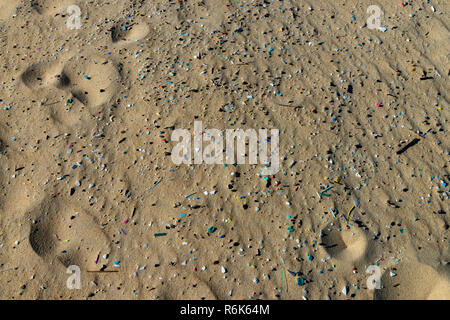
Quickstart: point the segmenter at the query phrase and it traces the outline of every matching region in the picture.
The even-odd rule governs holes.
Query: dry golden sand
[[[360,1],[184,0],[180,1],[56,0],[0,0],[0,299],[210,299],[449,299],[449,142],[448,133],[449,99],[449,0],[417,1]],[[171,159],[171,133],[180,127],[192,131],[196,119],[206,128],[279,129],[281,170],[267,181],[258,175],[262,165],[175,165]],[[362,27],[368,19],[367,7],[373,4],[382,7],[385,32]],[[66,269],[73,264],[81,268],[81,289],[68,290]],[[368,289],[366,268],[379,264],[382,289]],[[72,4],[80,6],[82,28],[69,30],[67,7]],[[420,141],[399,155],[395,152],[415,139]],[[334,186],[321,197],[317,193],[329,186]],[[335,217],[329,209],[339,210]],[[168,233],[155,238],[154,233]],[[300,277],[306,284],[296,284]]]

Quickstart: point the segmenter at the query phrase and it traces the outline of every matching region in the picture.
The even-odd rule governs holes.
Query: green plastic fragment
[[[156,237],[165,236],[168,234],[166,233],[155,233],[154,236]]]

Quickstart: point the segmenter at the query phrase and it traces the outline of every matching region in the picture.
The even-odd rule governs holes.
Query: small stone
[[[349,291],[349,286],[347,285],[343,288],[342,293],[345,295],[347,295]]]

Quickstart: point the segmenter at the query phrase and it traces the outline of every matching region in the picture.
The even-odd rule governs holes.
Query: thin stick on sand
[[[282,104],[276,103],[276,105],[280,106],[293,108],[297,109],[298,108],[302,108],[302,106],[298,105],[294,105]]]

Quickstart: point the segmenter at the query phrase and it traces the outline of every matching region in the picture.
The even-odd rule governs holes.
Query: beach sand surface
[[[449,51],[450,2],[443,0],[422,1],[370,1],[168,0],[141,1],[97,0],[0,0],[0,299],[297,299],[450,299],[449,240]],[[279,130],[279,172],[266,177],[260,175],[265,164],[174,164],[172,133],[185,128],[193,137],[194,121],[202,122],[202,130],[253,129]],[[368,6],[375,5],[381,9],[380,28],[370,29]],[[72,280],[71,265],[80,269],[80,287],[74,289]],[[372,288],[369,277],[379,277],[379,288]],[[80,8],[79,29],[76,10],[67,11],[71,5]]]

